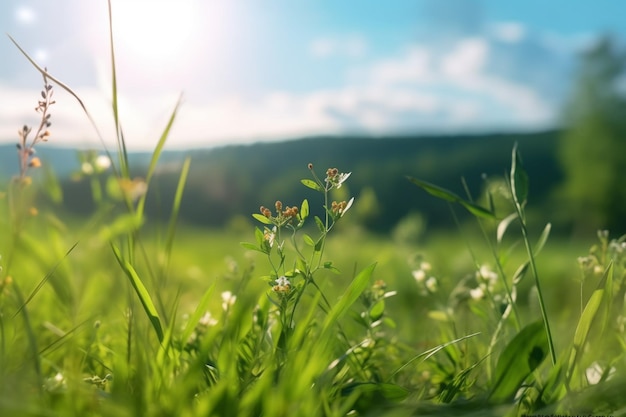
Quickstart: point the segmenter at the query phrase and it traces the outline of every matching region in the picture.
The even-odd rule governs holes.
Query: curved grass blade
[[[170,116],[167,124],[161,135],[153,152],[152,155],[146,176],[146,184],[149,186],[151,179],[154,174],[157,164],[174,122],[182,101],[182,95],[181,93]],[[147,194],[145,192],[140,199],[137,206],[137,215],[142,216],[143,211]],[[180,187],[180,180],[179,185]]]
[[[517,149],[518,145],[516,142],[512,151],[511,178],[511,188],[513,192],[512,194],[516,204],[524,205],[527,199],[528,194],[529,182],[528,176],[523,168],[520,154]]]
[[[548,340],[542,320],[530,324],[523,328],[509,343],[499,357],[496,367],[493,388],[489,397],[490,402],[495,403],[499,403],[508,400],[514,396],[523,382],[543,361],[548,356],[549,348]]]
[[[78,244],[78,241],[71,246],[65,254],[53,267],[42,279],[14,314],[13,317],[17,316],[35,296],[43,286],[55,272],[57,268],[60,264],[75,248]]]
[[[423,189],[430,194],[434,196],[449,202],[457,203],[464,207],[468,211],[475,216],[488,219],[492,219],[496,218],[494,213],[482,207],[468,201],[462,198],[456,194],[448,190],[433,184],[411,177],[407,177],[408,180],[419,187]]]
[[[324,322],[322,333],[325,333],[330,327],[334,323],[346,313],[348,309],[359,297],[367,287],[372,274],[376,266],[376,262],[360,272],[354,279],[349,286],[346,291],[337,303],[333,307],[330,311]]]
[[[111,247],[119,264],[129,279],[154,329],[160,342],[163,342],[164,334],[160,318],[150,295],[134,268],[130,263],[123,259],[121,252],[115,245],[111,244]]]

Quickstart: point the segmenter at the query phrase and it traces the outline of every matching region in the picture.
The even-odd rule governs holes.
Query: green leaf
[[[610,304],[604,292],[610,291],[612,286],[613,264],[611,263],[605,272],[601,280],[589,299],[578,322],[574,336],[567,376],[570,381],[585,344],[590,330],[603,302],[607,305]]]
[[[489,398],[492,403],[498,403],[506,401],[512,398],[516,393],[524,381],[543,361],[549,353],[549,347],[543,321],[536,321],[523,328],[504,349],[499,358],[496,367],[494,378],[494,384]]]
[[[256,227],[255,228],[255,238],[259,247],[262,246],[263,242],[265,241],[265,237],[264,233],[260,228]]]
[[[303,179],[302,178],[301,183],[307,187],[317,191],[322,192],[324,191],[322,187],[319,186],[315,181],[308,179]]]
[[[551,228],[551,223],[547,223],[536,245],[534,253],[537,254],[542,250],[546,243],[550,234]]]
[[[184,344],[187,341],[193,332],[196,326],[202,317],[208,309],[209,304],[211,300],[212,292],[215,286],[215,281],[211,285],[205,292],[195,310],[189,319],[183,330],[181,339]]]
[[[267,225],[271,225],[273,224],[271,220],[265,216],[259,213],[253,213],[252,216],[254,218],[260,222]]]
[[[408,177],[409,181],[422,188],[427,192],[434,196],[450,202],[457,202],[462,199],[454,193],[436,185],[411,177]]]
[[[324,322],[322,333],[325,333],[330,327],[332,325],[343,316],[359,297],[368,286],[372,274],[377,264],[374,263],[360,272],[353,280],[345,292],[339,300],[333,307],[326,318]]]
[[[260,252],[266,254],[267,254],[267,252],[261,248],[251,243],[247,242],[240,242],[240,244],[243,248],[251,250]]]
[[[472,214],[477,217],[491,219],[495,218],[495,214],[492,212],[482,207],[463,199],[456,194],[448,190],[433,184],[411,177],[407,177],[409,181],[423,189],[430,194],[449,202],[457,203],[461,205]]]
[[[303,239],[306,244],[312,247],[315,247],[315,241],[307,234],[303,234]]]
[[[521,206],[526,202],[528,193],[529,184],[528,176],[523,167],[520,154],[517,149],[517,142],[513,148],[512,153],[511,176],[511,188],[514,200],[517,205]]]
[[[323,233],[326,231],[325,228],[325,226],[322,220],[317,216],[315,216],[315,220],[316,224],[317,225],[319,230]]]
[[[180,95],[177,101],[166,125],[162,133],[152,154],[150,164],[149,162],[148,171],[146,177],[146,184],[149,188],[150,183],[163,149],[175,120],[179,108],[182,100],[182,95]],[[139,200],[137,204],[137,212],[140,216],[143,214],[147,193],[144,193]],[[181,177],[186,177],[188,168],[183,167],[181,174]],[[184,164],[188,164],[189,157]]]
[[[308,219],[309,213],[309,204],[307,199],[303,200],[300,210],[300,217],[302,220],[302,221],[306,220],[307,217]]]
[[[374,321],[378,320],[383,316],[385,308],[385,304],[384,299],[380,299],[371,307],[369,311],[369,315],[370,319]]]
[[[462,199],[457,202],[460,204],[467,210],[472,214],[477,217],[483,217],[481,218],[491,219],[495,218],[495,214],[492,212],[482,207]]]
[[[111,244],[111,247],[116,258],[120,266],[127,276],[137,295],[155,331],[160,342],[163,342],[164,335],[160,319],[157,311],[148,291],[132,265],[122,257],[122,255],[119,249],[115,245]]]

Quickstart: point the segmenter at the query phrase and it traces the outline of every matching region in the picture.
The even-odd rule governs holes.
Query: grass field
[[[0,188],[0,416],[379,416],[626,415],[625,296],[626,239],[601,230],[590,242],[551,237],[550,214],[537,230],[527,220],[528,179],[516,146],[512,151],[506,196],[501,196],[497,211],[416,178],[407,179],[426,192],[472,214],[477,222],[459,225],[457,232],[432,233],[420,240],[369,234],[349,220],[354,199],[336,194],[351,174],[332,167],[303,167],[303,178],[292,178],[311,192],[307,200],[286,203],[290,196],[267,196],[256,213],[212,231],[178,223],[177,218],[191,160],[182,165],[169,220],[157,225],[145,216],[146,195],[178,108],[177,103],[156,146],[145,178],[132,178],[118,113],[114,52],[111,45],[113,104],[119,160],[93,154],[83,167],[96,209],[91,218],[76,218],[38,204],[37,194],[46,191],[54,202],[61,198],[55,181],[39,182],[31,174],[43,164],[33,151],[49,138],[53,84],[75,96],[91,121],[91,116],[78,96],[22,52],[43,76],[44,86],[37,110],[42,118],[39,127],[19,130],[19,173]]]

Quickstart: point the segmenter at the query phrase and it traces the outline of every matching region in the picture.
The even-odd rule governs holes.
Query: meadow
[[[415,177],[404,178],[416,188],[474,217],[469,223],[451,215],[457,231],[433,233],[418,241],[386,233],[371,233],[350,220],[355,199],[341,191],[359,174],[311,162],[292,180],[308,192],[306,199],[291,202],[291,195],[270,195],[236,227],[200,228],[179,222],[178,214],[192,160],[184,160],[167,219],[158,221],[145,215],[147,198],[159,158],[179,109],[177,103],[155,148],[145,178],[132,177],[117,107],[114,59],[112,109],[118,135],[116,157],[105,150],[84,161],[83,172],[91,179],[89,196],[95,208],[90,217],[69,216],[53,205],[39,205],[38,194],[47,193],[61,200],[54,182],[32,175],[44,164],[33,152],[51,137],[53,92],[60,87],[76,97],[89,119],[88,109],[74,92],[22,52],[43,76],[44,87],[38,100],[39,126],[21,128],[18,143],[19,172],[0,189],[0,415],[13,416],[375,416],[626,415],[625,382],[625,296],[626,238],[599,231],[596,239],[580,241],[551,236],[550,212],[540,221],[528,222],[529,179],[523,164],[523,149],[513,146],[503,192],[478,202]]]

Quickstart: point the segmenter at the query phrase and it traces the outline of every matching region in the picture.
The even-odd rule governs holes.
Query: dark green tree
[[[588,50],[582,54],[574,87],[565,112],[566,126],[560,142],[560,157],[565,175],[565,181],[563,189],[569,220],[574,221],[578,229],[588,229],[609,228],[621,233],[626,223],[626,95],[625,82],[626,56],[609,37],[604,37]]]

